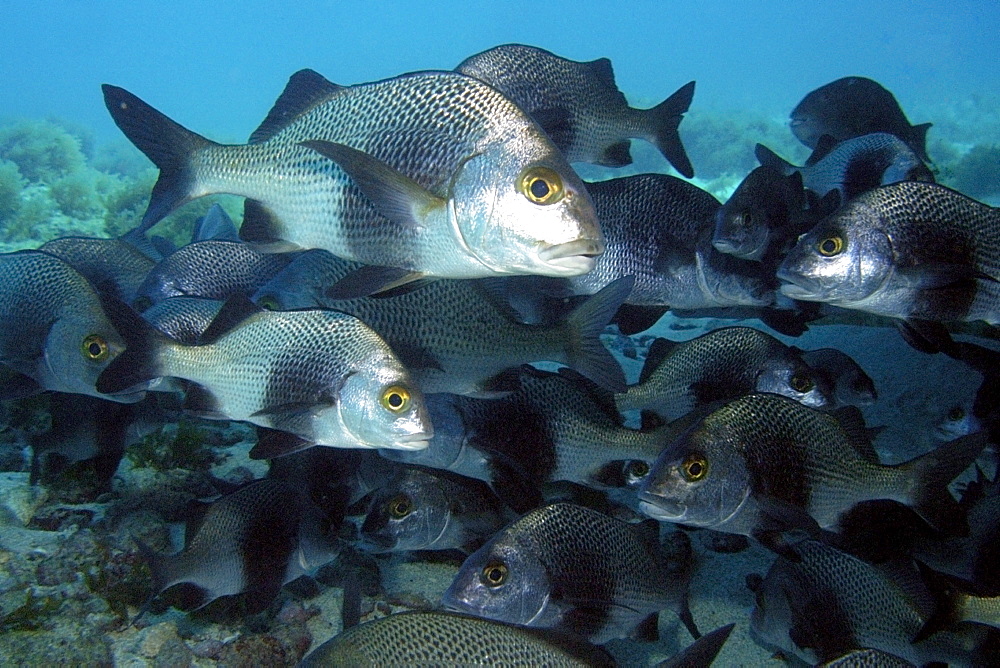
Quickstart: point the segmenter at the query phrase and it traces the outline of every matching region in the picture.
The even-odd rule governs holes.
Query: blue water
[[[130,89],[185,125],[216,140],[243,140],[264,116],[292,72],[307,66],[344,85],[424,69],[451,69],[469,55],[504,42],[526,42],[577,60],[610,57],[621,89],[631,96],[659,100],[692,78],[699,83],[692,108],[757,109],[783,117],[808,90],[845,75],[873,77],[895,93],[906,111],[977,97],[1000,100],[999,47],[1000,4],[987,0],[932,1],[730,2],[681,0],[666,2],[499,2],[479,1],[422,3],[353,1],[282,3],[257,0],[246,2],[31,2],[12,0],[0,11],[4,32],[0,54],[1,116],[60,117],[93,127],[102,138],[118,136],[102,104],[99,85],[108,82]]]

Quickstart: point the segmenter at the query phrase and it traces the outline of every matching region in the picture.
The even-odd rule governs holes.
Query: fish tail
[[[929,128],[932,127],[932,123],[924,123],[909,127],[908,137],[909,141],[905,142],[911,147],[921,160],[927,163],[932,163],[926,152],[926,134]]]
[[[952,480],[973,464],[987,443],[986,432],[979,432],[957,438],[924,455],[898,466],[910,473],[912,482],[910,504],[917,513],[934,528],[949,534],[963,534],[967,532],[964,511],[947,489]]]
[[[162,375],[158,358],[159,349],[167,338],[157,330],[128,305],[121,301],[109,296],[102,296],[102,303],[105,313],[115,329],[125,341],[125,348],[99,375],[95,385],[98,392],[112,394],[128,391],[133,388],[140,387]]]
[[[144,232],[177,208],[196,197],[193,171],[191,167],[194,154],[203,149],[217,144],[183,127],[126,90],[105,83],[102,87],[106,105],[114,121],[130,141],[146,155],[160,170],[159,178],[153,188],[150,201],[139,228]]]
[[[665,100],[648,111],[653,138],[653,142],[676,170],[685,177],[690,178],[694,176],[694,171],[681,140],[678,130],[684,113],[688,111],[694,94],[695,81],[684,85]]]
[[[634,276],[627,276],[614,280],[574,310],[567,318],[567,325],[569,332],[567,347],[567,357],[569,366],[599,385],[614,392],[623,392],[626,386],[624,373],[618,363],[601,342],[600,335],[614,316],[619,306],[628,298],[634,284]]]

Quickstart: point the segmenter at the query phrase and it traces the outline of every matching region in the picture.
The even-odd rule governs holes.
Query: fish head
[[[484,545],[466,559],[452,583],[442,597],[442,605],[448,610],[526,626],[554,626],[555,604],[552,600],[553,586],[547,570],[525,541],[519,541],[511,527]]]
[[[43,387],[60,392],[89,395],[126,403],[136,402],[145,395],[141,392],[133,392],[116,395],[101,394],[96,389],[97,378],[104,370],[125,348],[125,342],[95,303],[91,308],[66,310],[52,325],[44,344]]]
[[[801,143],[810,148],[815,148],[823,134],[826,134],[825,125],[818,115],[807,108],[800,106],[793,110],[790,116],[789,122],[789,126],[793,134]]]
[[[472,435],[465,425],[462,415],[454,403],[454,395],[443,393],[434,393],[423,396],[434,431],[431,447],[420,450],[393,450],[383,449],[378,452],[387,459],[407,464],[424,466],[437,469],[453,470],[469,446],[469,440]]]
[[[401,363],[388,351],[380,351],[354,367],[344,380],[335,403],[335,430],[346,432],[354,443],[353,447],[390,448],[405,450],[420,450],[426,448],[433,434],[433,428],[422,395]]]
[[[449,503],[444,491],[433,477],[418,470],[411,470],[399,480],[399,484],[392,484],[383,488],[375,494],[370,503],[368,512],[360,530],[362,541],[368,551],[380,552],[433,549],[434,545],[445,532],[451,520]]]
[[[774,293],[764,273],[757,271],[757,266],[750,268],[739,266],[746,263],[724,254],[718,253],[711,247],[697,250],[695,256],[695,279],[706,304],[721,306],[767,306],[774,302]]]
[[[664,450],[639,488],[638,494],[641,512],[657,520],[694,526],[712,528],[723,524],[735,516],[745,503],[750,494],[750,479],[744,462],[733,445],[726,443],[731,439],[724,425],[714,425],[707,419],[695,424]]]
[[[814,408],[822,408],[832,405],[835,400],[835,389],[825,376],[817,372],[800,359],[796,359],[792,356],[777,356],[769,359],[763,364],[756,377],[755,392],[764,392],[786,396]]]
[[[777,276],[784,283],[781,287],[782,294],[794,299],[823,302],[854,308],[876,296],[894,274],[896,254],[889,236],[885,233],[879,213],[871,206],[858,200],[853,200],[837,213],[822,221],[810,231],[802,235],[778,269]]]
[[[561,277],[581,275],[593,269],[596,259],[605,249],[605,242],[593,203],[581,180],[540,131],[534,128],[528,128],[507,142],[491,145],[465,162],[453,182],[449,202],[451,221],[469,253],[498,274],[532,274]]]
[[[768,247],[770,238],[770,229],[765,218],[765,212],[752,206],[732,207],[727,205],[720,208],[717,213],[712,241],[713,246],[720,252],[735,256],[743,259],[760,261]]]

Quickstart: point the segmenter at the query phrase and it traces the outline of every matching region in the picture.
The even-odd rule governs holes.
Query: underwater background
[[[918,1],[761,2],[316,2],[282,3],[26,2],[12,0],[0,10],[5,35],[0,61],[0,252],[35,247],[58,236],[119,236],[139,224],[158,171],[118,131],[103,104],[100,85],[109,82],[134,92],[184,126],[222,143],[242,143],[263,118],[293,72],[308,67],[343,85],[388,78],[405,72],[453,68],[467,56],[510,41],[534,45],[576,61],[610,58],[618,85],[634,107],[650,107],[689,80],[697,81],[696,95],[679,131],[696,173],[692,181],[724,201],[756,163],[752,149],[759,141],[797,165],[810,154],[788,130],[788,112],[808,92],[841,76],[871,77],[893,92],[912,123],[933,123],[926,144],[938,181],[987,204],[1000,205],[1000,43],[1000,4],[986,0]],[[81,529],[105,511],[81,496],[29,486],[17,435],[7,428],[0,477],[0,663],[34,663],[64,659],[85,663],[235,665],[280,664],[310,637],[315,646],[339,630],[339,589],[325,589],[322,598],[298,597],[281,612],[290,631],[275,631],[263,622],[221,622],[168,609],[130,628],[127,609],[149,593],[129,578],[142,562],[122,534],[112,540]],[[880,402],[864,411],[868,425],[886,425],[879,442],[907,442],[912,451],[879,453],[902,460],[929,448],[933,431],[955,405],[970,405],[978,383],[959,363],[911,350],[890,327],[817,327],[794,343],[807,349],[833,345],[854,356],[879,387]],[[717,665],[761,665],[777,661],[745,635],[752,597],[742,584],[746,573],[765,571],[771,555],[755,547],[738,556],[699,552],[690,605],[702,631],[736,621],[738,625]],[[142,476],[178,476],[177,470],[225,464],[225,470],[260,478],[262,463],[245,460],[246,435],[237,424],[215,440],[229,448],[226,455],[198,453],[197,435],[171,433],[173,456],[154,438],[126,456],[119,474],[124,485],[141,487]],[[385,588],[402,608],[436,601],[453,576],[454,565],[399,561],[383,572]],[[612,642],[616,659],[638,665],[669,655],[690,641],[673,617],[662,622],[660,644],[638,649],[625,640]],[[206,196],[172,215],[155,230],[180,245],[189,240],[195,220],[217,201],[238,221],[242,199]],[[581,165],[578,171],[588,181],[645,172],[675,173],[651,145],[634,142],[635,163],[621,170]],[[651,333],[687,339],[721,325],[710,318],[678,325],[668,316]],[[3,406],[5,423],[22,423],[32,406]],[[621,355],[630,382],[639,374],[639,363]]]

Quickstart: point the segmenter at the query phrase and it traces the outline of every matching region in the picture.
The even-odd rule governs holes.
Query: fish
[[[805,200],[801,174],[797,171],[787,176],[774,167],[760,166],[750,172],[716,214],[712,243],[716,250],[742,259],[762,262],[782,253],[785,246],[817,221],[805,215]]]
[[[782,281],[781,292],[790,298],[820,302],[895,318],[945,322],[982,320],[993,325],[1000,323],[1000,212],[939,184],[909,181],[879,187],[857,196],[801,237],[780,266],[776,276]]]
[[[173,339],[186,345],[197,345],[205,331],[216,317],[225,303],[221,300],[198,297],[176,296],[159,301],[142,312],[142,317],[158,330]]]
[[[157,262],[148,255],[127,234],[121,237],[108,239],[80,237],[62,237],[46,241],[38,250],[56,256],[74,268],[86,278],[96,290],[110,294],[123,301],[130,302],[135,298],[142,282]]]
[[[545,361],[567,364],[600,385],[613,389],[625,388],[625,378],[620,366],[599,340],[600,335],[632,288],[633,280],[625,276],[578,306],[565,317],[550,325],[533,325],[522,323],[509,305],[481,282],[437,280],[416,289],[385,296],[345,300],[328,297],[328,287],[352,270],[340,260],[325,252],[311,251],[298,258],[251,298],[260,305],[275,309],[306,308],[318,306],[336,309],[358,317],[383,337],[408,368],[418,386],[426,393],[444,392],[482,396],[509,389],[503,381],[505,371],[525,363]]]
[[[316,444],[335,447],[424,449],[434,431],[427,418],[420,390],[413,384],[406,369],[383,340],[356,317],[330,310],[262,311],[245,301],[229,300],[195,346],[180,344],[155,329],[127,306],[110,304],[112,316],[128,334],[126,350],[98,377],[97,388],[110,392],[145,386],[162,377],[181,378],[193,382],[186,395],[189,409],[209,418],[243,421],[294,435],[282,454]]]
[[[469,665],[615,666],[615,661],[603,649],[572,635],[443,611],[412,611],[394,614],[350,628],[312,650],[299,664],[305,668],[316,666],[441,665]]]
[[[422,550],[459,550],[468,554],[509,523],[512,514],[483,482],[444,471],[406,466],[389,480],[385,480],[372,494],[360,531],[362,546],[369,552],[392,552]]]
[[[973,463],[987,442],[982,432],[956,439],[912,460],[896,465],[879,464],[858,410],[852,406],[832,414],[810,408],[795,400],[775,394],[747,394],[712,411],[666,447],[639,491],[641,511],[654,519],[756,537],[768,543],[771,527],[813,529],[834,527],[842,513],[864,500],[890,499],[911,507],[931,526],[946,533],[963,533],[964,513],[947,490],[947,485]]]
[[[632,108],[616,85],[611,61],[605,58],[587,62],[571,61],[540,48],[518,44],[504,44],[469,57],[456,67],[457,71],[485,82],[505,94],[541,126],[570,162],[583,162],[612,167],[622,167],[632,163],[629,144],[630,138],[641,138],[654,144],[675,169],[686,178],[693,178],[694,171],[680,138],[678,128],[692,101],[696,82],[688,82],[665,100],[651,109]]]
[[[850,76],[833,81],[810,92],[795,106],[790,115],[790,126],[793,133],[807,147],[815,149],[821,138],[827,134],[837,142],[876,132],[890,133],[900,138],[925,162],[930,162],[926,152],[926,134],[932,123],[911,125],[893,94],[876,81],[864,77]]]
[[[871,405],[879,397],[873,380],[853,358],[842,351],[834,348],[825,348],[810,350],[802,350],[792,346],[792,351],[797,351],[802,360],[819,375],[823,386],[832,388],[836,404],[841,405]],[[967,434],[977,430],[970,430]]]
[[[917,668],[913,664],[892,654],[875,649],[856,649],[821,664],[822,668]]]
[[[87,395],[123,403],[133,403],[142,399],[144,393],[130,391],[105,393],[95,387],[99,376],[125,348],[125,341],[105,315],[99,294],[85,277],[56,256],[40,251],[25,250],[0,255],[0,273],[5,279],[0,287],[0,318],[5,324],[0,330],[0,364],[10,369],[0,390],[0,398],[19,398],[48,390],[67,393]]]
[[[756,602],[750,620],[752,637],[811,664],[833,660],[855,648],[875,648],[920,666],[937,661],[955,665],[970,665],[983,634],[974,632],[967,634],[942,633],[921,642],[911,642],[935,608],[933,593],[912,564],[879,568],[852,555],[818,541],[806,539],[798,541],[789,547],[794,558],[779,557],[764,578],[753,585]]]
[[[224,300],[237,294],[251,295],[293,260],[297,253],[263,252],[244,242],[209,239],[185,245],[151,268],[136,292],[136,298],[144,300],[138,307],[143,310],[168,298],[182,296]]]
[[[678,343],[659,337],[651,344],[638,383],[630,386],[626,392],[615,395],[614,400],[619,411],[649,411],[668,423],[682,417],[699,406],[732,399],[755,392],[769,392],[786,396],[816,408],[829,406],[833,401],[833,387],[809,366],[796,351],[765,332],[753,328],[736,326],[719,328],[688,341]]]
[[[532,511],[516,521],[467,558],[441,599],[444,609],[532,627],[551,628],[574,632],[598,644],[631,634],[641,622],[664,609],[673,609],[683,620],[694,637],[700,636],[687,607],[685,578],[671,571],[655,535],[577,504],[555,503]]]
[[[294,73],[274,107],[246,145],[221,145],[187,130],[124,89],[104,84],[105,105],[122,132],[161,169],[140,228],[147,229],[185,202],[204,195],[225,192],[255,200],[241,227],[241,237],[251,241],[282,241],[300,248],[323,248],[343,258],[370,265],[365,282],[374,291],[422,276],[468,278],[508,274],[575,275],[589,271],[605,243],[586,188],[555,146],[529,117],[499,92],[476,79],[452,72],[420,72],[352,86],[338,86],[310,69]]]
[[[662,174],[642,174],[587,184],[608,243],[606,252],[598,258],[592,271],[584,275],[565,279],[570,294],[593,294],[616,278],[627,275],[635,275],[635,286],[627,300],[628,304],[668,306],[672,309],[697,309],[724,306],[761,306],[773,303],[773,288],[768,277],[761,273],[758,265],[719,252],[710,244],[714,221],[720,204],[711,194],[681,179]]]
[[[847,139],[840,142],[826,141],[819,144],[804,166],[794,166],[760,143],[756,145],[755,154],[761,165],[770,167],[787,176],[797,172],[801,175],[803,186],[820,198],[835,190],[839,193],[841,202],[846,202],[858,194],[879,186],[906,180],[935,181],[934,176],[913,150],[895,135],[883,132],[878,132]]]
[[[302,506],[298,491],[285,482],[261,478],[207,505],[201,518],[189,524],[183,549],[175,554],[161,554],[134,538],[153,575],[154,598],[173,586],[185,583],[189,585],[183,604],[188,610],[200,608],[221,597],[244,594],[250,611],[261,611],[273,601],[284,582],[289,560],[297,548]]]

